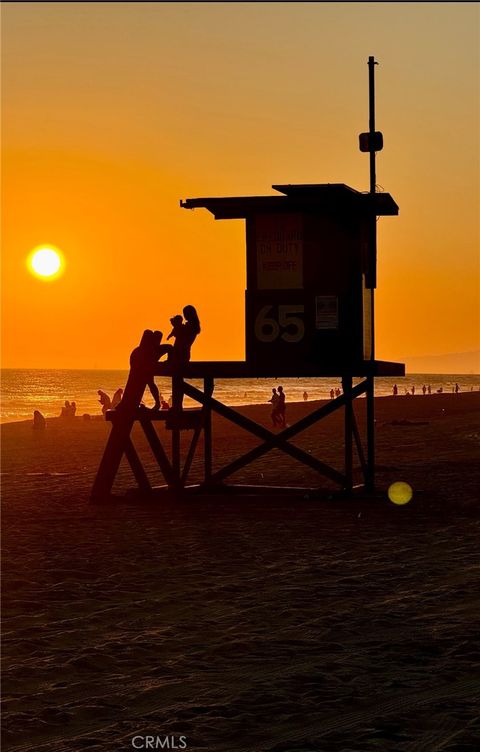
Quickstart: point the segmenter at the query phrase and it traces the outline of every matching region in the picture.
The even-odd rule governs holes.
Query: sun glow
[[[28,267],[32,274],[44,280],[52,280],[58,278],[63,272],[65,264],[61,252],[55,246],[41,246],[34,249],[30,255],[27,262]]]

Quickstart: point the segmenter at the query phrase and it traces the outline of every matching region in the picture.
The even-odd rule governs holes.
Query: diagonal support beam
[[[141,420],[140,422],[152,451],[168,485],[172,484],[173,477],[173,470],[165,451],[151,422],[148,420]]]
[[[211,476],[211,481],[216,482],[222,480],[274,448],[278,448],[304,464],[308,465],[321,474],[338,483],[343,484],[346,477],[330,466],[324,463],[300,449],[287,443],[282,444],[277,447],[268,445],[265,443],[253,449],[222,468]]]
[[[195,429],[181,476],[181,486],[185,486],[194,456],[196,448],[202,429],[206,435],[205,445],[208,445],[211,452],[211,412],[209,404],[204,404],[201,411],[199,423]],[[207,397],[211,397],[214,387],[213,379],[205,379],[204,384],[204,393]],[[211,474],[211,463],[206,456],[208,451],[204,445],[205,454],[204,460],[206,469],[210,463],[210,470],[209,477]],[[182,386],[184,392],[185,383],[183,380]]]
[[[345,405],[347,399],[342,395],[319,408],[279,433],[275,434],[229,407],[206,395],[199,389],[184,381],[184,393],[204,405],[208,405],[217,413],[265,441],[274,440],[286,441],[328,415]],[[353,399],[365,392],[368,383],[364,381],[352,388],[351,394]]]
[[[130,438],[128,438],[125,445],[125,454],[130,465],[133,473],[140,489],[145,492],[151,491],[151,485],[136,451]]]
[[[289,444],[287,440],[316,422],[322,418],[338,409],[347,403],[347,398],[343,395],[323,406],[278,434],[274,434],[258,424],[203,393],[195,387],[184,382],[184,392],[204,405],[208,405],[222,416],[260,438],[264,439],[264,444],[260,445],[215,473],[211,477],[211,481],[217,481],[222,479],[261,456],[273,448],[277,448],[343,486],[345,482],[345,476],[329,466],[300,449]],[[366,387],[366,381],[351,389],[352,398],[364,392]]]
[[[188,476],[195,453],[198,441],[200,437],[201,433],[203,427],[204,415],[205,410],[202,410],[202,414],[200,416],[200,421],[195,429],[190,445],[189,449],[184,465],[181,476],[181,482],[182,488],[186,483]]]

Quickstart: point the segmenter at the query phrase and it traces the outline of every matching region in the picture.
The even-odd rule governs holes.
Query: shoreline
[[[480,388],[475,391],[465,391],[455,394],[451,392],[435,393],[423,395],[422,393],[413,395],[400,394],[396,396],[390,395],[379,395],[375,396],[375,404],[379,401],[389,400],[401,402],[405,400],[443,399],[448,398],[459,399],[463,399],[472,395],[480,395]],[[46,416],[45,419],[48,423],[59,421],[63,424],[65,423],[70,424],[79,420],[86,422],[89,420],[106,422],[103,414],[96,414],[88,413],[90,419],[84,419],[82,414],[75,415],[74,418],[69,418],[65,419],[60,416]],[[296,408],[300,406],[317,408],[332,401],[331,399],[307,399],[309,400],[287,401],[287,407]],[[228,403],[228,407],[238,410],[245,410],[266,408],[268,410],[268,400],[264,403],[259,402],[251,403],[232,404]],[[32,412],[32,418],[21,418],[17,420],[10,420],[0,421],[0,430],[6,426],[31,424],[33,420],[33,409]],[[196,409],[190,405],[184,408],[186,410]],[[363,400],[366,395],[361,395],[357,400]]]

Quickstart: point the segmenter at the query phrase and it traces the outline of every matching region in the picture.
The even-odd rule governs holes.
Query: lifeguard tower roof
[[[213,214],[216,219],[226,219],[245,218],[249,215],[261,212],[276,211],[287,211],[300,208],[321,212],[341,211],[365,213],[371,210],[372,194],[358,191],[344,184],[328,184],[298,184],[272,185],[273,189],[284,195],[280,196],[273,195],[265,196],[233,197],[213,197],[189,199],[180,202],[180,207],[189,209],[205,208]],[[399,208],[389,193],[374,193],[375,210],[376,216],[398,216]]]

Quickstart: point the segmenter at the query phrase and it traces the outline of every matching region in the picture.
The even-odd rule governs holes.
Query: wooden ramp
[[[106,419],[113,424],[91,493],[92,502],[100,502],[109,498],[123,455],[128,460],[141,495],[152,494],[156,489],[152,487],[132,441],[131,434],[135,421],[140,425],[165,480],[165,488],[176,494],[222,491],[251,492],[252,486],[227,486],[224,481],[234,473],[275,448],[318,472],[319,476],[334,482],[343,493],[350,494],[353,489],[353,451],[356,447],[363,477],[362,489],[374,491],[374,379],[376,375],[404,375],[404,366],[400,364],[369,361],[353,366],[346,372],[340,374],[311,369],[301,373],[289,364],[279,373],[256,369],[244,362],[190,362],[179,372],[173,373],[167,364],[152,363],[147,354],[139,359],[131,369],[121,404],[116,410],[107,412]],[[213,397],[215,378],[270,378],[341,375],[344,393],[276,434]],[[298,434],[339,409],[344,409],[344,468],[341,472],[292,444],[291,440]],[[214,412],[262,440],[261,444],[213,472],[212,416]],[[170,410],[156,411],[139,407],[145,389],[153,374],[167,376],[172,379],[172,406]],[[367,399],[367,435],[362,442],[353,407],[353,401],[364,393]],[[202,434],[203,438],[203,479],[200,484],[188,485],[191,467]],[[170,447],[160,440],[154,424],[163,420],[170,433]],[[180,431],[193,431],[186,454],[182,463]],[[183,396],[187,396],[199,404],[197,409],[183,409]],[[189,379],[203,380],[203,389],[189,383]],[[353,376],[365,378],[353,387]]]

